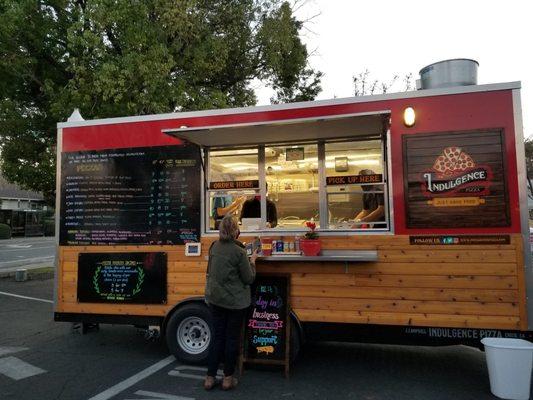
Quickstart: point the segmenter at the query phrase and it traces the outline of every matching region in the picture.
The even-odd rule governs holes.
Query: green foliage
[[[44,235],[47,236],[55,236],[55,220],[53,219],[45,219],[44,222]]]
[[[308,67],[308,51],[298,36],[302,24],[295,19],[290,4],[276,0],[72,0],[0,0],[0,150],[2,154],[1,168],[6,178],[26,188],[43,192],[49,201],[54,197],[55,155],[55,124],[66,119],[77,106],[86,119],[252,105],[257,102],[251,82],[259,79],[276,90],[273,102],[311,100],[320,92],[320,73]]]
[[[4,224],[0,224],[0,239],[10,239],[11,237],[11,229],[9,226],[9,225]]]
[[[533,175],[533,138],[529,137],[524,141],[525,151],[525,157],[526,161],[527,173],[528,177],[532,177]]]

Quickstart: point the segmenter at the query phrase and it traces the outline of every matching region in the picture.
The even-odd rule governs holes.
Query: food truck
[[[528,337],[533,323],[533,286],[528,237],[528,211],[519,82],[477,85],[477,62],[460,58],[437,63],[422,69],[419,89],[405,92],[275,105],[151,115],[84,121],[77,112],[66,122],[58,124],[57,151],[57,268],[54,312],[56,321],[122,324],[159,328],[171,352],[185,362],[204,362],[211,337],[211,320],[203,297],[209,246],[217,237],[218,211],[230,207],[241,222],[241,240],[248,243],[261,239],[264,253],[256,262],[258,276],[285,276],[287,284],[284,301],[289,308],[291,353],[296,353],[302,340],[330,340],[422,344],[467,344],[478,346],[483,336]],[[321,249],[317,255],[300,254],[309,223],[315,224]],[[244,202],[255,203],[253,214],[241,216]]]

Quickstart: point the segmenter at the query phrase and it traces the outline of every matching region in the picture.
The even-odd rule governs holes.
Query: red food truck
[[[284,297],[290,321],[290,348],[296,354],[301,340],[335,340],[422,344],[462,343],[477,346],[484,336],[528,338],[533,318],[532,289],[526,181],[519,82],[477,85],[475,80],[476,62],[469,60],[448,60],[421,70],[421,88],[415,91],[319,101],[85,121],[74,116],[58,125],[57,170],[58,252],[54,314],[57,321],[124,324],[159,328],[172,353],[187,362],[203,362],[211,339],[211,320],[203,297],[209,245],[218,238],[217,221],[228,208],[240,219],[243,242],[263,241],[265,253],[257,262],[258,275],[285,277]],[[310,222],[315,225],[321,250],[318,255],[301,254]],[[272,349],[265,338],[253,339],[267,355]],[[245,200],[254,206],[252,213],[240,207]],[[256,320],[248,326],[266,327]]]

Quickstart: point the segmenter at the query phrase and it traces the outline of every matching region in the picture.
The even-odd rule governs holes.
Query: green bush
[[[55,220],[53,219],[47,219],[45,220],[44,221],[44,235],[47,236],[55,236]]]
[[[10,239],[11,237],[11,229],[8,225],[4,224],[0,224],[0,239]]]

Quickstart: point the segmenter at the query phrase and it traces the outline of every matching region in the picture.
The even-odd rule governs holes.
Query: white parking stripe
[[[50,303],[55,303],[51,300],[43,299],[19,295],[11,293],[3,292],[0,291],[0,295],[10,296],[12,297],[25,299],[43,302]]]
[[[19,264],[23,262],[26,263],[22,265],[25,265],[37,263],[43,263],[54,260],[55,256],[47,256],[43,257],[37,257],[22,259],[12,260],[8,261],[0,262],[0,267],[7,267],[11,264]]]
[[[90,398],[89,400],[105,400],[109,399],[139,382],[140,381],[164,368],[176,360],[174,356],[170,356],[149,367],[125,380],[97,395]]]
[[[6,375],[8,377],[15,380],[19,380],[27,378],[36,375],[41,374],[47,371],[37,367],[36,367],[19,359],[15,357],[9,356],[11,357],[1,358],[0,361],[0,374]]]
[[[5,355],[8,354],[15,353],[23,351],[30,349],[26,347],[15,347],[3,346],[5,347],[0,347],[0,357]]]
[[[127,400],[195,400],[194,398],[179,396],[162,393],[153,392],[149,391],[144,391],[140,390],[136,392],[133,394],[140,396],[147,396],[147,398],[145,399],[124,399]]]
[[[3,253],[12,252],[16,252],[31,251],[41,249],[53,249],[53,246],[46,246],[42,247],[35,247],[11,248],[4,250],[2,250]]]

